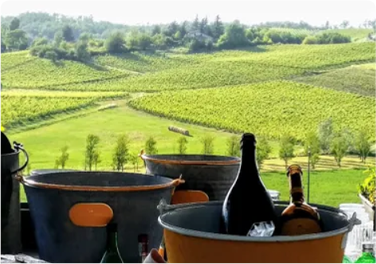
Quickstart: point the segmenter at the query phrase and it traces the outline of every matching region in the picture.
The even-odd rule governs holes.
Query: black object
[[[277,228],[277,219],[278,219],[271,196],[265,187],[260,177],[256,161],[256,140],[254,135],[250,133],[246,133],[242,135],[241,144],[241,164],[237,176],[226,197],[223,203],[222,212],[222,222],[223,232],[229,234],[246,236],[254,223],[266,221],[272,221]]]
[[[9,141],[5,134],[2,131],[1,162],[1,254],[16,254],[21,252],[21,237],[20,202],[19,183],[17,179],[15,179],[16,174],[21,171],[27,166],[28,160],[28,156],[22,145],[14,142],[14,149],[11,148]],[[19,167],[19,155],[20,151],[24,152],[26,159],[25,164],[21,167]]]
[[[117,233],[117,225],[114,223],[110,223],[107,227],[107,241],[106,250],[101,261],[101,263],[124,263],[124,262],[121,257],[118,246]]]

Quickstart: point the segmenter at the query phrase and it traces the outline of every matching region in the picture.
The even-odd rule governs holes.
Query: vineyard
[[[225,51],[202,54],[170,54],[144,55],[137,53],[133,53],[122,56],[97,56],[91,64],[69,61],[60,61],[55,63],[45,59],[38,58],[30,61],[30,56],[24,52],[12,54],[12,53],[2,55],[2,87],[17,88],[25,88],[76,91],[110,91],[149,92],[169,90],[192,89],[243,84],[265,81],[294,78],[300,76],[310,75],[322,70],[374,61],[375,57],[375,43],[352,43],[350,44],[322,45],[286,45],[262,46],[241,51]]]
[[[329,71],[318,75],[314,75],[306,77],[302,77],[295,79],[297,81],[323,87],[330,88],[341,91],[349,92],[361,95],[375,97],[375,84],[376,80],[375,75],[375,70],[368,66],[358,65],[360,66],[353,66],[341,69]]]
[[[130,101],[130,105],[135,108],[164,117],[176,119],[183,122],[193,123],[236,132],[250,131],[277,139],[284,132],[289,133],[299,139],[303,139],[307,131],[316,129],[319,123],[327,118],[332,117],[336,129],[343,128],[348,128],[355,132],[363,125],[367,130],[370,137],[375,138],[375,98],[364,97],[292,82],[288,81],[273,82],[216,89],[205,89],[193,91],[167,92],[146,96]]]
[[[30,55],[29,55],[27,51],[19,51],[21,52],[17,52],[1,54],[1,70],[2,74],[7,71],[18,66],[20,66],[37,59],[37,58]]]
[[[36,122],[50,118],[54,115],[62,113],[66,113],[75,110],[86,108],[92,106],[97,102],[101,100],[118,98],[127,96],[122,93],[97,94],[91,93],[77,93],[55,92],[38,91],[34,92],[18,90],[16,91],[12,90],[10,91],[3,91],[1,95],[1,121],[3,126],[7,128],[32,122]]]
[[[79,62],[67,61],[60,61],[55,63],[46,59],[42,59],[38,58],[31,61],[29,55],[24,53],[24,62],[20,64],[21,59],[18,55],[13,57],[11,53],[2,55],[2,71],[1,80],[3,87],[16,88],[35,88],[53,86],[61,84],[74,83],[104,79],[106,79],[128,75],[130,75],[120,71],[106,69],[106,68],[93,65],[84,64]],[[18,66],[6,71],[3,70],[3,63],[5,63],[6,67],[14,63]],[[7,62],[8,60],[12,61],[13,59],[18,62]]]
[[[167,56],[163,54],[152,54],[148,55],[137,52],[116,56],[112,55],[96,56],[95,61],[98,65],[114,67],[115,68],[138,72],[142,73],[159,71],[179,67],[185,65],[188,63],[190,64],[199,63],[193,57],[183,56]]]

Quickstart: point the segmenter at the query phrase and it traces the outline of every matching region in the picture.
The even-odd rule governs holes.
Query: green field
[[[375,97],[375,81],[376,83],[375,74],[375,63],[371,64],[366,64],[348,67],[330,71],[319,74],[306,77],[300,77],[295,79],[295,81],[311,84],[317,86],[324,87],[347,92],[368,96]]]
[[[112,170],[112,155],[118,135],[125,133],[129,138],[129,150],[132,155],[137,155],[144,146],[145,140],[152,135],[157,140],[158,153],[177,153],[177,140],[182,135],[168,131],[168,126],[173,125],[189,130],[193,136],[188,138],[187,152],[193,154],[202,153],[202,138],[207,135],[214,135],[214,154],[227,155],[227,141],[233,134],[248,131],[268,138],[273,151],[262,167],[262,176],[268,188],[281,191],[283,201],[288,197],[284,163],[278,156],[279,144],[277,140],[282,132],[288,132],[303,141],[307,131],[316,129],[319,123],[329,117],[333,118],[335,129],[348,128],[354,132],[365,126],[373,144],[375,141],[375,42],[325,45],[274,45],[253,47],[249,49],[196,54],[175,54],[168,52],[147,53],[135,52],[124,55],[104,55],[94,57],[90,63],[71,61],[54,62],[30,56],[27,51],[1,54],[2,108],[2,124],[11,139],[23,143],[31,158],[29,169],[53,168],[61,148],[68,145],[69,158],[66,168],[83,169],[86,138],[89,133],[99,135],[101,161],[98,165],[97,170]],[[364,178],[362,172],[365,167],[356,156],[346,156],[339,171],[333,156],[320,156],[316,171],[312,174],[311,197],[310,202],[332,205],[347,202],[359,202],[357,196],[357,186]],[[300,163],[306,171],[307,161],[301,145],[295,145],[296,156],[289,163]],[[133,164],[127,164],[126,170],[134,171]],[[145,172],[140,159],[138,171]],[[368,158],[368,164],[374,165],[374,159]],[[106,109],[99,111],[100,106]]]
[[[130,105],[138,109],[161,116],[178,120],[236,132],[252,131],[257,134],[265,135],[274,138],[279,138],[282,133],[286,132],[300,140],[304,139],[305,133],[316,129],[319,123],[323,120],[332,117],[335,125],[339,128],[346,127],[356,132],[363,126],[367,129],[369,135],[373,138],[375,137],[375,98],[362,97],[354,95],[292,82],[283,81],[214,89],[207,89],[192,91],[168,92],[145,96],[131,101]],[[361,118],[362,123],[358,124]]]

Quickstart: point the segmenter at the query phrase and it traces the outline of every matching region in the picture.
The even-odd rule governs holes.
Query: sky
[[[268,21],[291,21],[298,22],[302,20],[313,25],[322,26],[327,20],[332,24],[339,24],[344,20],[348,20],[353,27],[363,23],[366,19],[371,20],[376,19],[376,0],[261,0],[165,0],[63,0],[46,0],[42,1],[26,0],[0,0],[1,8],[0,7],[1,16],[14,16],[26,12],[40,12],[57,13],[72,16],[87,16],[92,15],[94,20],[133,25],[140,25],[160,23],[168,23],[174,21],[180,22],[186,20],[193,20],[197,14],[200,18],[207,16],[211,22],[218,13],[223,21],[230,22],[237,19],[246,24],[255,24]]]

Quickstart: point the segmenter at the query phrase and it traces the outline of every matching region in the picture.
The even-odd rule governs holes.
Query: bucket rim
[[[206,239],[231,241],[242,242],[291,242],[313,240],[321,239],[335,236],[349,232],[351,223],[347,218],[345,213],[338,209],[331,207],[323,205],[315,204],[310,203],[310,205],[318,208],[319,209],[338,213],[344,215],[345,219],[348,223],[346,226],[332,231],[324,232],[317,234],[311,234],[292,236],[284,236],[262,237],[254,237],[233,235],[193,230],[176,226],[168,223],[162,219],[175,211],[187,209],[192,208],[210,206],[216,206],[221,205],[224,201],[210,201],[208,202],[187,204],[181,208],[178,207],[159,216],[158,219],[159,224],[164,228],[172,232],[179,233],[177,234],[188,236]],[[276,201],[274,205],[288,205],[289,202],[280,201]]]
[[[116,192],[146,191],[169,188],[173,188],[179,185],[185,181],[181,179],[172,179],[167,177],[159,176],[154,176],[149,174],[133,173],[116,172],[108,171],[97,171],[93,172],[85,171],[67,171],[65,172],[53,173],[49,173],[33,175],[26,177],[19,176],[17,179],[25,186],[34,188],[51,189],[63,190],[72,191],[81,191]],[[72,185],[58,184],[38,182],[33,179],[43,176],[53,177],[57,175],[66,174],[72,174],[70,173],[81,174],[94,174],[108,173],[121,175],[122,174],[131,174],[140,177],[155,177],[162,178],[168,180],[168,182],[159,184],[147,185],[121,186],[98,186]]]
[[[231,165],[235,165],[240,164],[241,159],[237,157],[218,155],[191,154],[159,154],[161,155],[156,154],[154,155],[142,154],[141,157],[144,161],[150,161],[154,163],[164,164],[185,165],[201,165],[208,166],[213,165],[220,166]],[[227,158],[227,160],[207,160],[203,159],[199,160],[180,160],[166,159],[167,156],[184,157],[192,157],[196,156],[211,157]]]
[[[1,154],[1,157],[14,156],[15,155],[20,154],[21,151],[17,149],[13,149],[14,151],[10,153]]]

